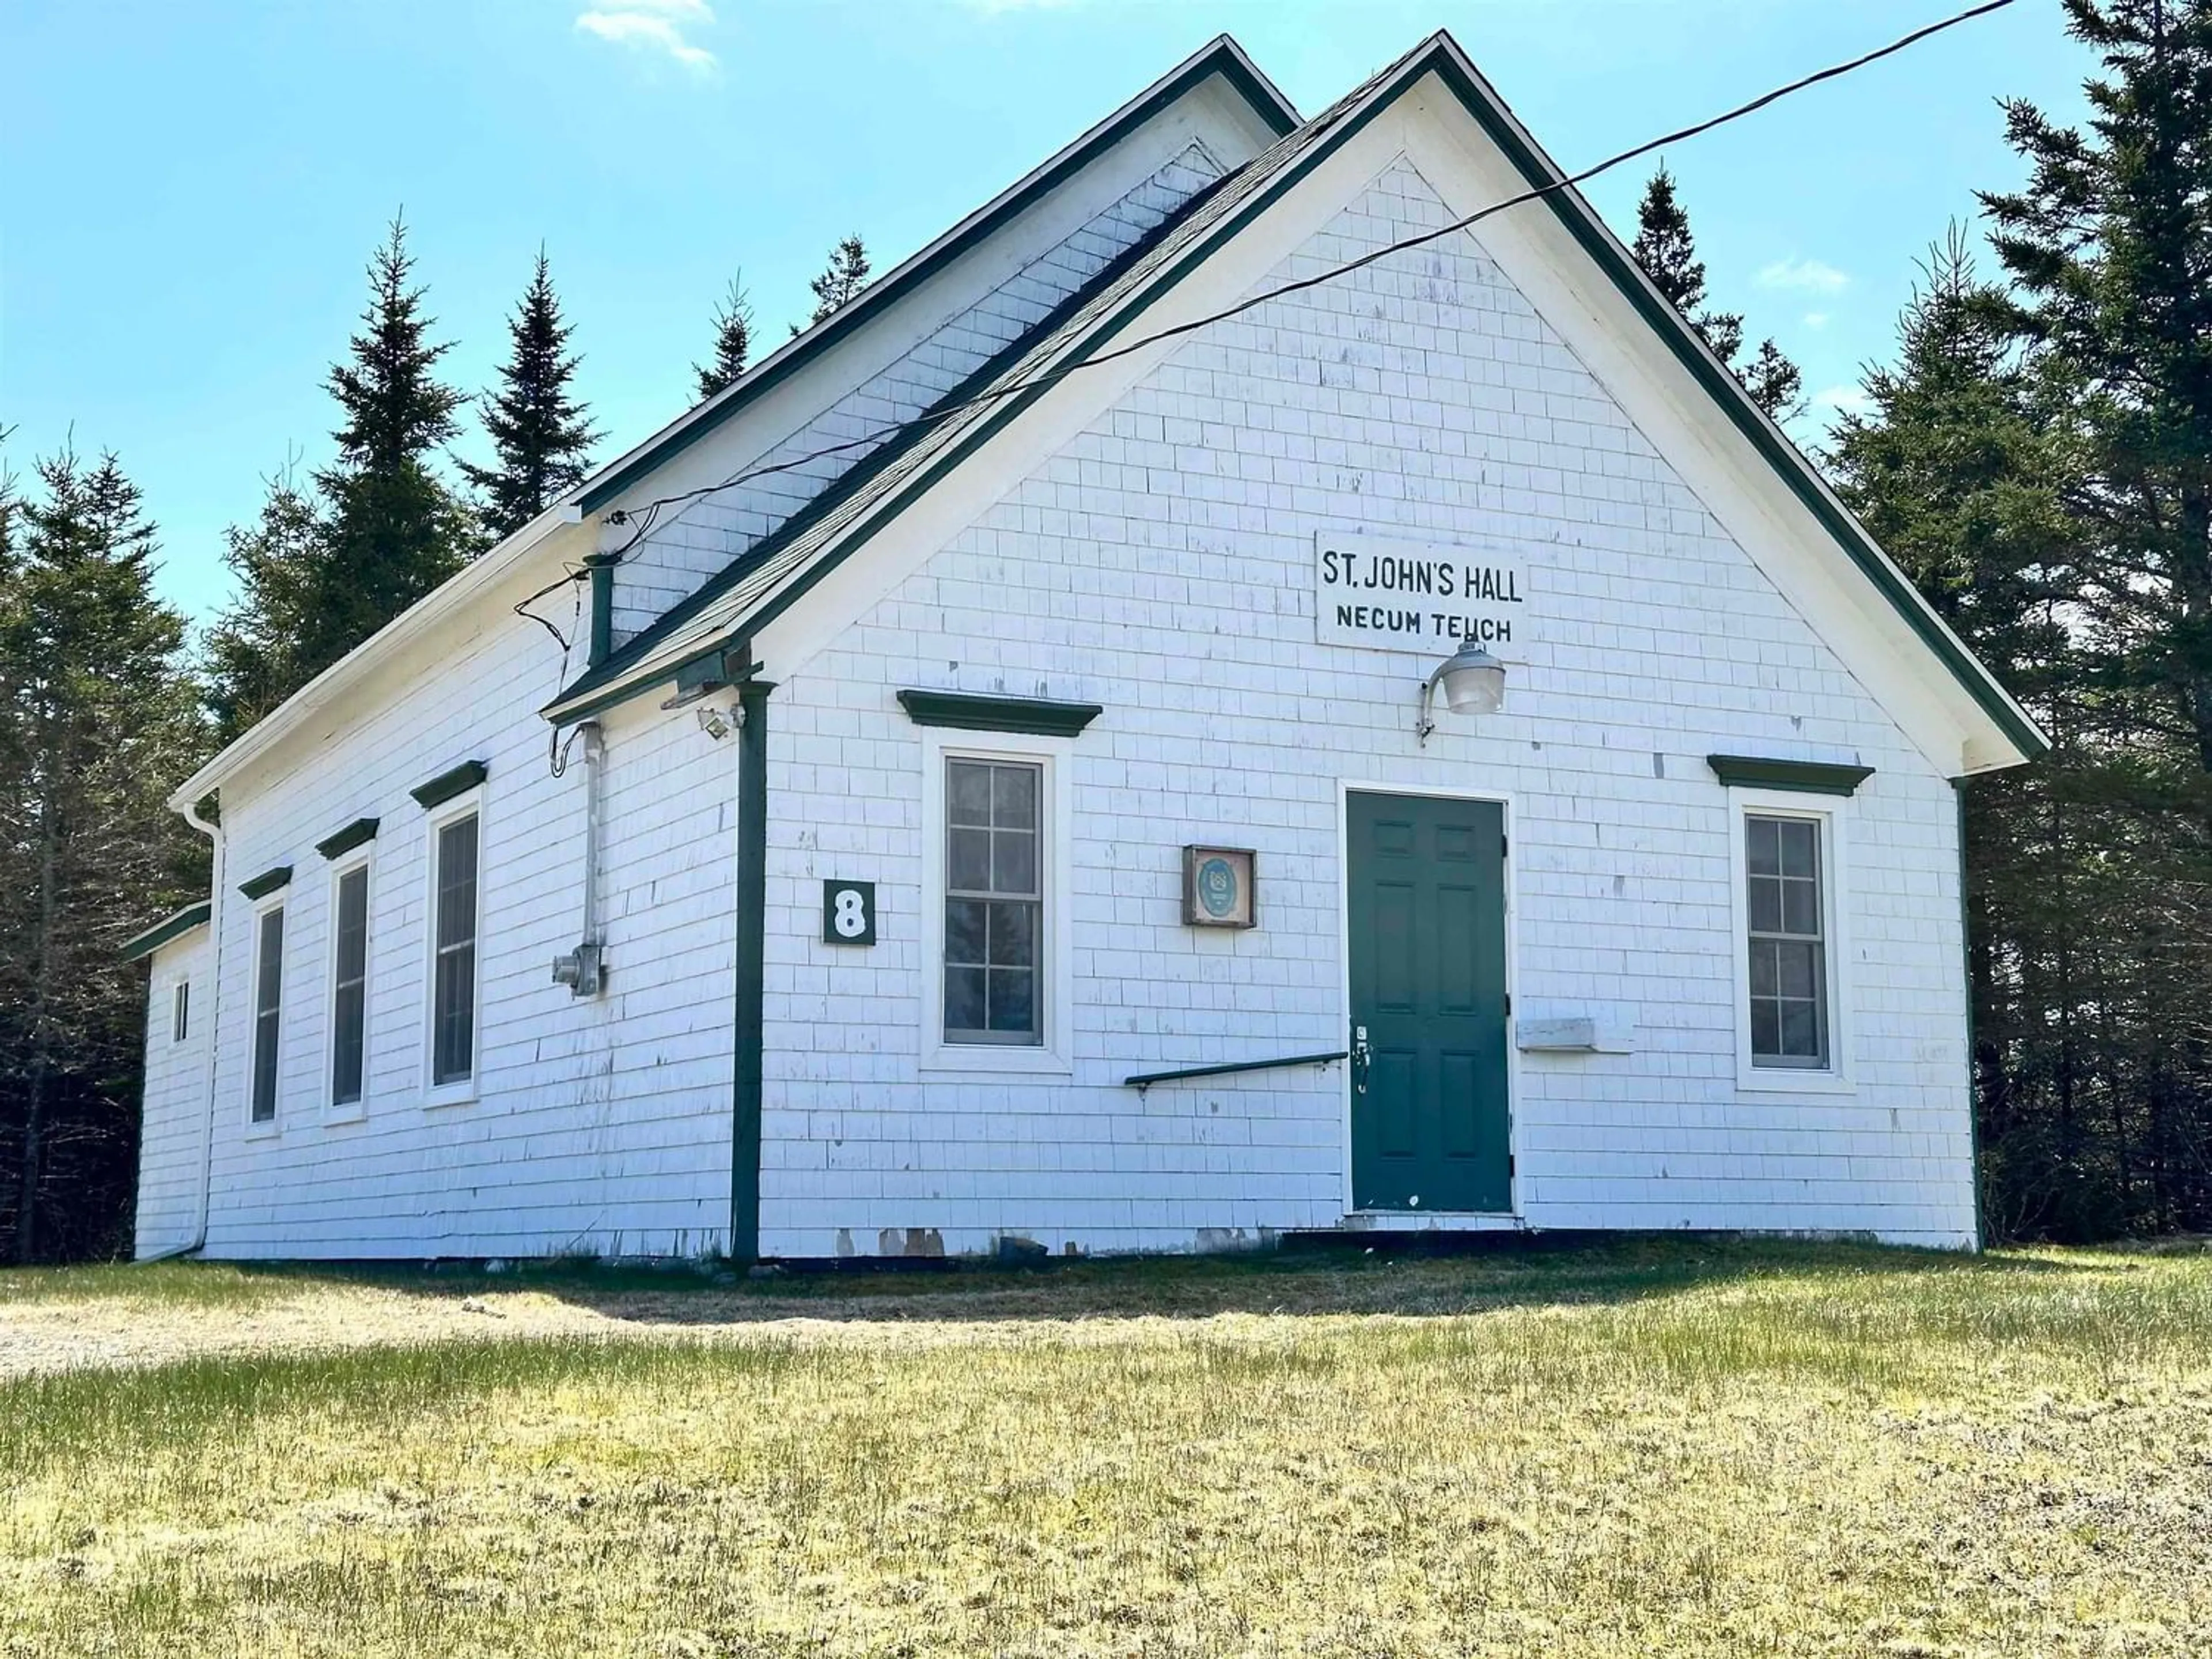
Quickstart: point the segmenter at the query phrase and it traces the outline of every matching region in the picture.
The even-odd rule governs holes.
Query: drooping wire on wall
[[[606,515],[607,522],[631,529],[625,540],[595,561],[601,568],[619,563],[650,534],[665,510],[851,452],[877,447],[896,437],[927,429],[977,408],[1050,386],[1078,373],[1120,361],[1165,341],[1185,337],[1284,297],[1322,286],[1395,256],[1457,234],[1497,215],[1577,186],[1671,144],[1684,143],[1750,116],[1796,94],[1875,64],[1946,32],[2009,8],[2019,0],[1984,0],[1979,3],[1904,34],[1888,44],[1799,77],[1711,117],[1636,144],[1576,172],[1501,199],[1437,228],[1389,243],[1319,273],[1282,283],[1207,314],[1164,328],[1078,362],[1064,363],[907,419],[884,423],[860,436],[740,471],[726,479],[652,500],[635,508],[617,508]],[[564,683],[571,639],[526,607],[567,586],[578,591],[580,627],[581,585],[589,570],[572,566],[564,575],[519,603],[514,609],[545,627],[562,643]],[[563,758],[556,727],[555,762],[556,776]]]

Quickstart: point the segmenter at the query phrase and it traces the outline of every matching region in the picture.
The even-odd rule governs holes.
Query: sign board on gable
[[[1525,563],[1518,553],[1497,547],[1469,548],[1411,544],[1323,532],[1316,537],[1316,639],[1324,643],[1445,655],[1468,637],[1486,647],[1510,647],[1527,641],[1529,590]]]

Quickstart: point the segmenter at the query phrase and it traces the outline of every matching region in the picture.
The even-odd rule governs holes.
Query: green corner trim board
[[[1103,711],[1101,705],[1000,696],[902,689],[896,698],[915,724],[921,726],[1062,737],[1077,736]]]
[[[270,868],[240,884],[239,892],[250,900],[259,900],[289,885],[293,873],[289,864]]]
[[[127,941],[119,951],[125,960],[136,960],[151,954],[162,946],[208,923],[211,915],[211,903],[203,900],[180,909]]]
[[[356,820],[316,843],[316,852],[326,860],[336,859],[374,838],[378,830],[380,819],[365,817]]]
[[[764,1080],[763,1021],[765,1002],[768,810],[768,714],[773,683],[753,679],[738,690],[743,720],[738,732],[735,918],[736,950],[730,1256],[747,1263],[758,1258]]]
[[[483,783],[488,775],[488,764],[481,760],[466,762],[437,775],[410,791],[413,799],[425,809],[434,808]]]
[[[1710,767],[1723,785],[1734,787],[1754,787],[1850,797],[1875,769],[1869,766],[1717,754],[1706,757]]]

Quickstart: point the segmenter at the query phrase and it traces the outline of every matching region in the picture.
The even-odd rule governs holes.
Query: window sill
[[[241,1139],[250,1141],[265,1141],[280,1138],[283,1132],[282,1117],[264,1121],[247,1121]]]
[[[358,1123],[365,1120],[366,1115],[365,1100],[329,1106],[324,1115],[324,1123],[331,1126],[342,1126]]]
[[[472,1079],[465,1083],[434,1087],[426,1091],[422,1102],[424,1110],[435,1110],[446,1108],[465,1106],[475,1103],[479,1096],[476,1082]]]
[[[1785,1068],[1760,1068],[1740,1062],[1737,1083],[1738,1094],[1800,1095],[1855,1095],[1857,1085],[1848,1076],[1832,1072],[1814,1071],[1796,1072]]]
[[[1074,1066],[1067,1058],[1047,1048],[1012,1045],[968,1045],[940,1044],[925,1050],[917,1065],[921,1071],[935,1073],[954,1073],[975,1076],[1013,1075],[1047,1075],[1072,1077]]]

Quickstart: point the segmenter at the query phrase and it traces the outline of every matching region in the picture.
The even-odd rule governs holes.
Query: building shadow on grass
[[[533,1291],[637,1328],[730,1327],[788,1322],[1042,1322],[1146,1318],[1197,1321],[1226,1315],[1437,1317],[1515,1308],[1623,1304],[1766,1281],[1808,1287],[1896,1277],[1923,1284],[1934,1275],[1979,1282],[2106,1271],[2112,1266],[2009,1253],[1978,1256],[1857,1243],[1766,1240],[1698,1235],[1411,1235],[1291,1241],[1272,1249],[1196,1256],[1021,1261],[881,1259],[743,1270],[712,1262],[659,1267],[568,1261],[513,1264],[495,1272],[477,1262],[418,1267],[273,1265],[244,1271],[300,1281],[365,1285],[441,1300]]]

